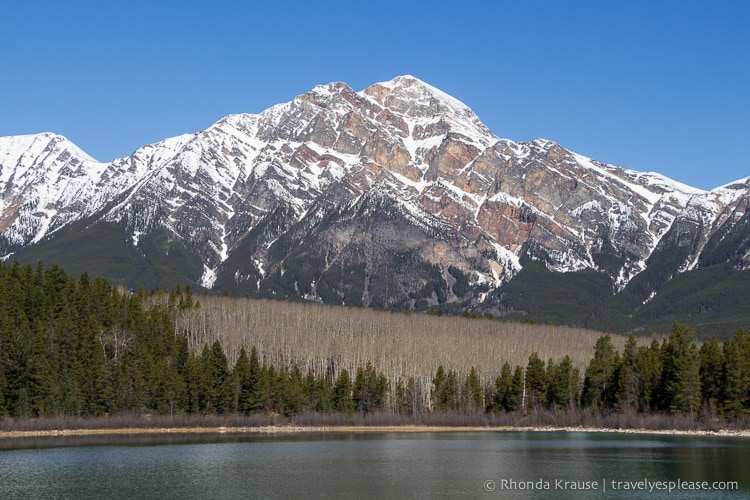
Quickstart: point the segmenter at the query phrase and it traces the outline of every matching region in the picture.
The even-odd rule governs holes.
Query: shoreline
[[[331,434],[353,434],[451,432],[574,432],[661,435],[709,436],[730,437],[750,437],[750,429],[735,430],[727,429],[714,431],[708,430],[647,429],[580,427],[560,427],[556,426],[542,427],[490,426],[439,426],[417,425],[363,426],[332,426],[264,425],[266,426],[172,427],[164,427],[84,428],[72,429],[0,431],[0,441],[13,439],[78,436],[127,436],[150,435],[208,435],[213,434],[260,435]]]

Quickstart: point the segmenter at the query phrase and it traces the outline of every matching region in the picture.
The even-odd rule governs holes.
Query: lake
[[[735,437],[650,435],[583,432],[487,432],[449,432],[346,434],[245,435],[200,437],[114,438],[108,443],[102,441],[54,440],[6,442],[0,452],[0,498],[404,498],[697,498],[745,498],[750,496],[750,438]]]

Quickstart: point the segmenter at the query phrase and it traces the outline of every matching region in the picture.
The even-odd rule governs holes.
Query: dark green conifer
[[[482,388],[479,374],[473,365],[466,377],[462,393],[462,405],[465,411],[469,413],[474,413],[484,409],[484,392]]]
[[[349,373],[346,369],[342,369],[340,374],[336,381],[333,390],[333,395],[332,399],[333,405],[333,410],[339,412],[348,414],[355,412],[355,407],[352,395],[353,388],[351,379]]]
[[[724,363],[724,359],[721,346],[716,336],[712,336],[709,340],[704,342],[699,351],[700,364],[701,396],[701,402],[702,408],[710,414],[714,414],[718,413],[720,406],[722,394],[722,376]]]
[[[609,395],[617,392],[612,389],[613,377],[618,364],[618,356],[611,342],[611,337],[608,335],[603,335],[596,342],[594,355],[587,368],[585,374],[582,393],[582,404],[586,406],[592,406],[596,408],[600,408],[605,407],[610,399]]]
[[[695,330],[687,326],[675,323],[669,337],[662,346],[662,408],[674,413],[684,413],[695,414],[700,408],[701,397],[700,364]]]
[[[526,410],[531,411],[536,411],[542,408],[546,403],[547,383],[547,376],[544,362],[539,357],[537,353],[533,352],[529,357],[528,363],[526,368],[525,379]]]

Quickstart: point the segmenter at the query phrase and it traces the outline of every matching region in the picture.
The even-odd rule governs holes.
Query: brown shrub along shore
[[[263,434],[403,432],[512,432],[523,431],[546,432],[605,432],[659,434],[741,436],[750,437],[750,421],[727,422],[719,419],[708,421],[689,418],[683,415],[670,416],[666,415],[620,414],[596,415],[582,410],[560,413],[540,412],[532,415],[510,414],[462,414],[440,413],[425,414],[417,417],[375,413],[367,415],[325,414],[308,413],[286,418],[277,415],[175,416],[126,416],[91,418],[0,419],[0,440],[31,437],[156,435]]]

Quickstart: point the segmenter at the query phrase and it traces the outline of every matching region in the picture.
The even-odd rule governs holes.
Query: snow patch
[[[256,268],[257,268],[261,278],[265,278],[266,272],[264,268],[264,262],[261,260],[256,258],[252,258],[252,261]]]
[[[497,261],[502,267],[501,269],[493,269],[492,271],[496,286],[499,286],[507,276],[514,275],[522,269],[518,255],[495,242],[490,243],[494,247]],[[503,275],[499,274],[501,270],[505,274]]]
[[[204,263],[204,270],[203,274],[200,279],[200,285],[207,289],[211,289],[215,283],[217,276],[215,270],[210,268]]]

